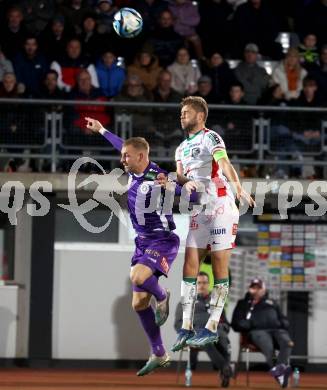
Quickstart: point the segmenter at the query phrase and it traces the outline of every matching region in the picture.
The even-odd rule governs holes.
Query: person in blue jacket
[[[114,53],[110,51],[106,51],[99,60],[96,65],[96,70],[100,86],[105,96],[110,98],[118,95],[121,90],[125,80],[126,74],[125,69],[117,64],[117,59]]]

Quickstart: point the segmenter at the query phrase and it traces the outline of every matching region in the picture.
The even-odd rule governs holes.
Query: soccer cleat
[[[170,365],[171,361],[170,357],[166,352],[166,354],[160,357],[159,357],[155,355],[151,355],[149,359],[145,365],[138,371],[136,375],[139,376],[143,376],[149,374],[158,368],[163,367],[167,367]]]
[[[186,345],[187,340],[193,337],[194,337],[195,333],[193,330],[189,330],[181,328],[178,332],[178,335],[176,340],[172,348],[170,349],[174,352],[178,351],[184,348]]]
[[[157,326],[162,326],[166,321],[168,317],[169,313],[169,307],[170,291],[168,290],[166,290],[166,297],[163,301],[159,302],[156,303],[155,318],[155,322]]]
[[[186,342],[187,345],[192,347],[199,348],[200,348],[208,344],[216,343],[218,341],[218,337],[217,333],[213,332],[206,328],[201,328],[193,337],[188,339]]]

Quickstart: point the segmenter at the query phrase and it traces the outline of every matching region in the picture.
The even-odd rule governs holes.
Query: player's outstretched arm
[[[120,152],[121,151],[124,140],[122,139],[118,136],[112,133],[103,127],[103,125],[97,120],[89,117],[85,117],[86,123],[87,121],[86,128],[88,129],[95,133],[99,133],[103,135],[106,139],[108,141],[112,144],[114,148]]]
[[[224,174],[230,183],[234,186],[236,193],[236,197],[241,203],[244,199],[251,207],[255,207],[255,202],[253,198],[244,190],[241,184],[237,173],[233,166],[229,160],[228,157],[223,157],[219,159],[219,165],[221,168]]]

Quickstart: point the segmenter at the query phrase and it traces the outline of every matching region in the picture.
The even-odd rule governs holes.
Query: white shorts
[[[218,251],[226,249],[230,249],[234,247],[235,240],[239,221],[239,212],[234,200],[227,196],[218,198],[217,205],[214,212],[210,215],[206,215],[205,210],[195,216],[191,217],[190,222],[189,230],[186,242],[186,247],[205,249],[211,249],[211,251]]]

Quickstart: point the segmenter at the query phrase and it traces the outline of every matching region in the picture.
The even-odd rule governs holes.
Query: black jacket
[[[289,325],[287,318],[283,315],[279,306],[274,300],[270,300],[267,293],[257,304],[253,305],[253,302],[249,293],[247,293],[244,299],[238,301],[233,313],[232,320],[232,328],[237,332],[247,332],[253,330],[288,329]]]

